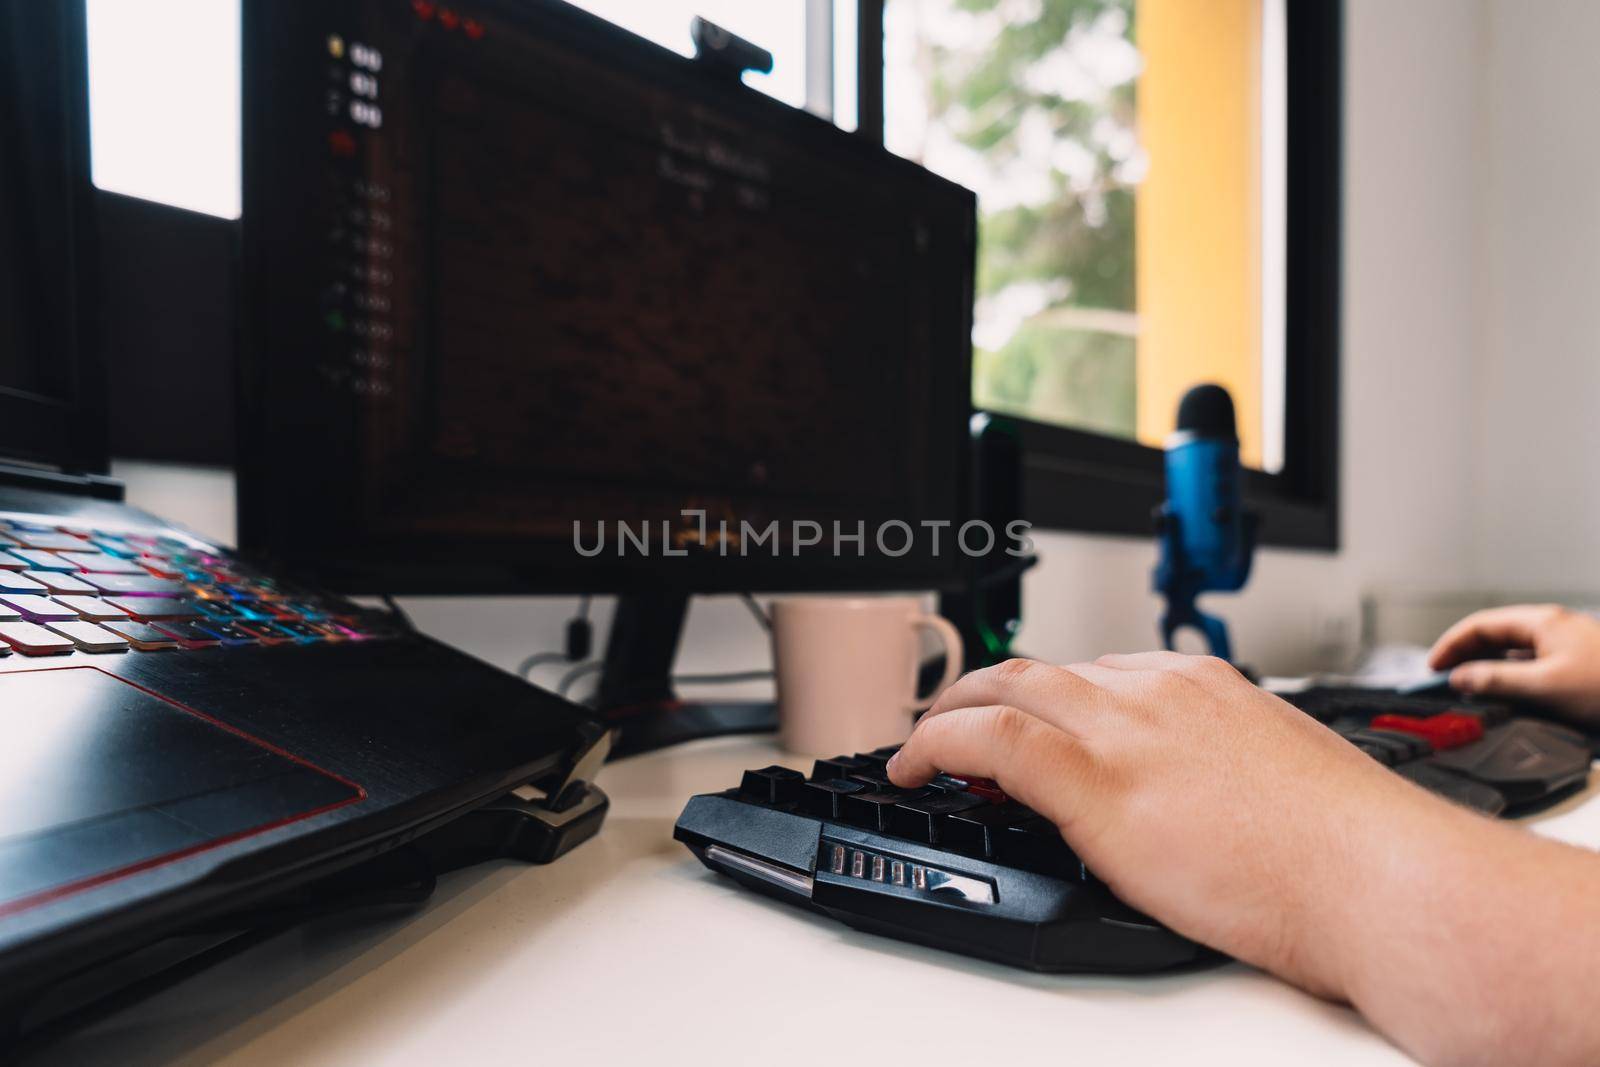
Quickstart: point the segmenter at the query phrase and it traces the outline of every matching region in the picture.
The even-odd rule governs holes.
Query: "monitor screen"
[[[317,5],[245,4],[244,210],[246,333],[240,492],[242,545],[356,592],[676,588],[729,589],[940,585],[960,568],[935,531],[962,518],[974,226],[972,195],[853,136],[558,2],[447,8],[405,0],[351,0]]]

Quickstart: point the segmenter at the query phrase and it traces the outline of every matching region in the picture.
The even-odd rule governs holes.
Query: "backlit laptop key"
[[[197,621],[191,624],[197,629],[212,634],[226,646],[232,646],[256,643],[257,639],[253,634],[230,623],[217,620],[206,619]]]
[[[119,573],[143,576],[148,572],[135,561],[102,552],[62,552],[60,558],[71,563],[76,570],[103,573]]]
[[[189,591],[182,582],[156,578],[151,576],[115,574],[85,573],[83,579],[108,595],[135,596],[181,596]]]
[[[107,536],[98,536],[90,539],[90,543],[101,552],[121,558],[133,558],[139,554],[139,550],[118,538]]]
[[[71,574],[48,571],[29,571],[23,573],[46,587],[51,593],[70,594],[86,594],[93,595],[96,591],[93,587]]]
[[[160,597],[109,597],[108,603],[121,610],[128,616],[141,621],[194,618],[200,614],[194,603],[186,598]]]
[[[36,570],[73,572],[79,569],[77,565],[55,553],[25,548],[11,549],[11,554],[26,561],[31,569]]]
[[[81,622],[54,622],[49,624],[48,628],[67,637],[79,648],[85,651],[100,653],[126,651],[129,647],[129,642],[123,637],[91,623]]]
[[[26,618],[32,620],[75,620],[80,617],[73,609],[43,596],[23,594],[0,594],[0,602],[19,612]]]
[[[183,648],[192,649],[214,646],[220,643],[220,638],[190,621],[164,621],[153,625],[158,629],[173,637]]]
[[[140,650],[150,650],[171,649],[177,646],[177,641],[170,635],[163,632],[148,624],[140,622],[123,621],[104,623],[105,628],[127,639],[134,648]]]
[[[0,622],[0,641],[27,655],[40,655],[72,652],[76,646],[70,639],[33,623],[19,621],[15,622]]]
[[[306,623],[295,621],[279,621],[273,624],[281,630],[302,641],[316,641],[329,640],[330,636],[325,631]]]
[[[140,556],[136,561],[140,567],[155,577],[176,580],[183,576],[183,572],[180,567],[166,561],[146,556]]]
[[[44,594],[49,591],[40,583],[18,572],[6,571],[0,571],[0,594],[7,593]]]
[[[48,550],[82,550],[88,547],[88,542],[81,538],[54,530],[46,531],[13,528],[10,536],[26,548]]]
[[[277,645],[291,643],[296,640],[288,634],[268,623],[256,621],[242,621],[234,624],[239,630],[252,635],[261,643],[267,645]]]
[[[112,601],[93,596],[62,595],[53,597],[57,602],[73,609],[82,618],[94,621],[104,620],[127,621],[130,617],[128,612],[116,606]],[[147,603],[156,598],[135,598],[141,603]]]

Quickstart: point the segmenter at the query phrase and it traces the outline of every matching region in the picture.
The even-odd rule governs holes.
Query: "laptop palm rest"
[[[0,672],[0,915],[361,799],[361,789],[274,747],[97,668],[85,666]]]

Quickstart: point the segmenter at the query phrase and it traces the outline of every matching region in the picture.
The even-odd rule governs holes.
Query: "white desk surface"
[[[705,870],[670,833],[686,797],[734,785],[741,770],[778,761],[806,767],[761,737],[708,740],[610,765],[599,776],[613,803],[601,834],[549,867],[498,864],[456,873],[443,881],[428,908],[408,919],[361,925],[322,922],[269,941],[45,1051],[42,1063],[251,1064],[617,1063],[810,1064],[825,1056],[855,1063],[1108,1064],[1401,1064],[1411,1062],[1346,1009],[1328,1005],[1238,963],[1184,975],[1148,978],[1040,976],[875,937],[743,890]],[[1539,833],[1600,847],[1600,790],[1594,788],[1531,821]]]

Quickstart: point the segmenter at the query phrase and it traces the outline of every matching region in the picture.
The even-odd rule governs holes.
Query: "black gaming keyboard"
[[[1543,807],[1585,786],[1595,752],[1588,738],[1575,729],[1541,719],[1520,716],[1513,705],[1472,700],[1447,691],[1423,695],[1384,690],[1337,687],[1315,687],[1302,692],[1281,694],[1285,700],[1327,725],[1380,762],[1413,781],[1453,801],[1491,815],[1516,815]]]
[[[356,641],[391,637],[400,630],[386,613],[374,611],[269,577],[220,549],[157,531],[112,530],[0,519],[0,653],[39,656],[78,652],[101,653]]]
[[[809,775],[779,765],[745,772],[738,788],[691,798],[673,832],[707,867],[757,891],[827,914],[860,929],[1040,971],[1139,972],[1162,970],[1218,958],[1119,901],[1068,848],[1052,823],[1003,794],[992,782],[941,775],[923,789],[899,790],[887,778],[884,767],[893,747],[815,762]],[[1420,701],[1367,690],[1357,701],[1314,690],[1295,698],[1373,758],[1446,798],[1492,815],[1531,809],[1584,785],[1593,755],[1581,736],[1560,726],[1511,716],[1507,709],[1452,700]]]

